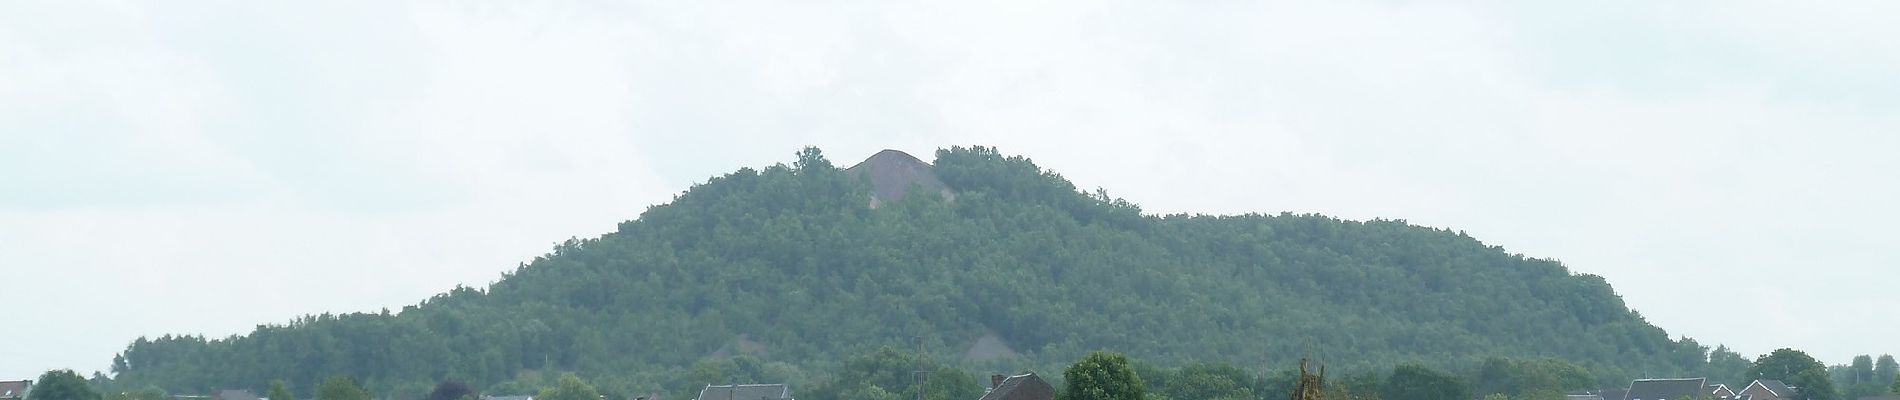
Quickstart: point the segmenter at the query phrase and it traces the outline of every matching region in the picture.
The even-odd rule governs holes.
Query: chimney
[[[1004,381],[1006,377],[1000,374],[993,374],[991,377],[991,384],[990,388],[993,389],[997,388]]]

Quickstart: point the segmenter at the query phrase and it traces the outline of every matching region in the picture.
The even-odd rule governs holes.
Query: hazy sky
[[[0,0],[0,346],[0,380],[31,378],[52,367],[99,371],[136,336],[171,333],[234,334],[303,314],[397,309],[459,284],[482,285],[567,238],[596,236],[711,175],[790,161],[800,146],[817,145],[842,166],[889,147],[924,157],[941,146],[982,144],[1031,158],[1088,188],[1101,187],[1157,213],[1315,212],[1355,219],[1391,218],[1466,231],[1488,243],[1606,277],[1631,306],[1672,334],[1732,346],[1750,357],[1780,347],[1802,348],[1833,364],[1862,353],[1900,352],[1900,233],[1900,23],[1900,2],[1264,2],[759,2],[322,2]]]

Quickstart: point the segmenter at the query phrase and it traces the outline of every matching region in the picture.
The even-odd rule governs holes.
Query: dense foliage
[[[113,361],[114,385],[199,394],[212,388],[260,388],[277,378],[294,388],[317,388],[324,377],[348,374],[379,395],[422,399],[437,382],[454,378],[490,394],[533,393],[564,371],[576,372],[606,394],[691,393],[709,383],[760,381],[803,382],[808,390],[835,381],[853,357],[887,346],[929,349],[925,358],[984,371],[1053,370],[1095,349],[1109,348],[1168,367],[1194,362],[1284,366],[1304,356],[1366,371],[1409,363],[1466,371],[1493,356],[1567,359],[1604,384],[1635,374],[1700,374],[1710,367],[1708,349],[1689,339],[1674,340],[1637,314],[1600,277],[1573,273],[1557,262],[1516,255],[1458,232],[1387,220],[1351,221],[1317,215],[1150,215],[1099,190],[1091,195],[1025,159],[980,147],[939,150],[932,169],[957,197],[912,196],[871,209],[866,182],[840,170],[813,148],[799,153],[797,162],[713,177],[601,237],[568,241],[485,288],[459,287],[397,312],[310,316],[220,340],[188,335],[138,339]],[[885,384],[827,388],[833,393],[912,390],[902,378],[884,377]],[[1259,390],[1260,382],[1235,382],[1222,393],[1243,394]],[[1220,378],[1231,372],[1199,369],[1187,379]],[[981,337],[1000,344],[985,352],[969,351]]]
[[[600,400],[600,395],[594,387],[572,373],[565,373],[558,378],[555,385],[541,390],[534,398],[545,400]]]
[[[434,389],[427,395],[426,400],[471,400],[477,398],[477,393],[471,388],[464,383],[452,380],[446,380],[438,383]]]
[[[1757,360],[1746,372],[1750,379],[1778,380],[1796,389],[1801,399],[1808,400],[1834,400],[1839,397],[1830,378],[1826,366],[1804,352],[1798,350],[1783,348],[1761,356]]]
[[[1391,400],[1462,400],[1472,398],[1470,389],[1466,382],[1456,376],[1415,364],[1396,366],[1379,393],[1382,399]]]
[[[1883,355],[1876,359],[1869,355],[1857,355],[1849,365],[1835,365],[1828,368],[1829,374],[1833,380],[1833,387],[1840,392],[1840,399],[1857,399],[1865,397],[1885,395],[1891,392],[1895,384],[1896,374],[1900,374],[1900,366],[1891,355]]]
[[[1099,351],[1088,354],[1064,370],[1063,375],[1066,382],[1065,389],[1061,391],[1062,400],[1143,400],[1146,396],[1146,386],[1134,369],[1130,366],[1127,358],[1120,354]]]
[[[315,394],[315,400],[370,400],[373,396],[366,389],[362,388],[354,378],[339,375],[328,378],[317,387]]]
[[[1590,373],[1575,365],[1559,360],[1552,359],[1514,360],[1502,358],[1493,358],[1483,361],[1477,373],[1473,387],[1479,395],[1503,394],[1515,399],[1548,399],[1561,398],[1568,392],[1599,388],[1597,380]]]
[[[48,371],[40,376],[28,395],[27,400],[99,400],[102,396],[96,391],[90,387],[88,381],[73,371],[64,369]]]
[[[296,400],[295,396],[288,388],[287,384],[281,380],[274,380],[267,391],[266,400]]]

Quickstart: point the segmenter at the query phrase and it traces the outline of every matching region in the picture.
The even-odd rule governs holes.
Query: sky
[[[0,288],[0,380],[29,379],[56,367],[99,372],[136,337],[172,334],[232,335],[301,315],[398,309],[459,285],[483,286],[568,237],[595,237],[712,175],[792,161],[799,147],[817,146],[842,167],[887,147],[920,156],[950,145],[991,145],[1158,213],[1314,212],[1352,219],[1388,218],[1463,231],[1490,244],[1606,278],[1629,305],[1668,333],[1754,355],[1789,346],[1841,365],[1857,354],[1899,353],[1900,249],[1900,56],[1900,2],[1610,1],[1597,2],[1225,1],[694,2],[570,1],[453,2],[329,1],[323,2],[0,0]]]

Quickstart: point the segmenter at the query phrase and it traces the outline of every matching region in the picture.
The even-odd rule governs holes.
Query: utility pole
[[[915,370],[913,371],[914,385],[917,391],[916,400],[925,400],[925,387],[924,385],[927,380],[928,371],[924,370],[925,343],[923,336],[917,336],[918,351],[915,362]]]

